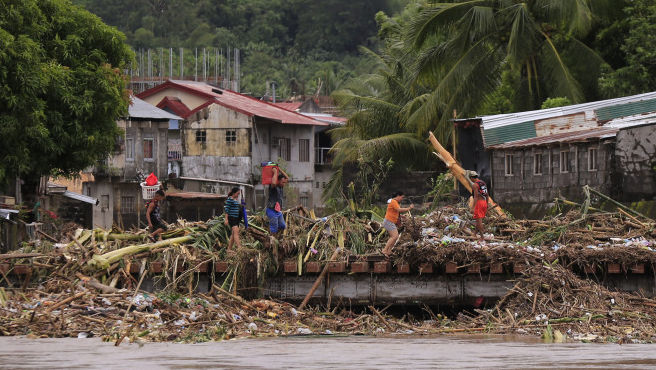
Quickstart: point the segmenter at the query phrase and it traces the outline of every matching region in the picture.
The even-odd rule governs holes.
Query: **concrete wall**
[[[611,175],[613,168],[613,151],[615,146],[611,143],[595,142],[593,143],[583,143],[550,147],[538,147],[521,150],[496,150],[491,152],[492,170],[492,182],[490,186],[494,193],[494,200],[502,205],[506,203],[535,203],[552,202],[555,197],[562,196],[571,200],[578,200],[582,198],[581,187],[586,184],[606,193],[610,193],[612,188]],[[597,170],[588,170],[588,148],[597,148]],[[562,151],[569,152],[570,172],[561,172],[560,157]],[[542,174],[534,174],[534,154],[542,154]],[[513,163],[513,175],[505,175],[505,154],[511,154]]]
[[[656,124],[649,125],[624,129],[620,130],[617,136],[617,143],[615,149],[615,154],[618,166],[617,167],[621,174],[621,187],[624,200],[653,199],[656,195]]]
[[[93,208],[93,222],[94,226],[98,226],[104,228],[111,228],[113,224],[114,205],[113,204],[113,184],[106,179],[101,179],[97,178],[94,182],[87,183],[88,187],[88,195],[96,198],[99,200],[99,204]]]
[[[199,96],[185,91],[181,89],[173,88],[167,88],[152,95],[147,97],[143,98],[143,100],[155,106],[161,102],[166,96],[173,96],[177,97],[191,110],[206,102],[208,98]]]
[[[138,169],[147,175],[153,173],[159,178],[164,179],[168,177],[168,121],[121,120],[117,122],[118,126],[125,131],[121,148],[121,152],[112,156],[109,161],[109,166],[118,170],[117,174],[125,181],[135,181]],[[144,158],[144,141],[148,139],[153,139],[153,159]],[[133,143],[134,154],[132,159],[127,158],[126,154],[129,149],[128,147],[131,139]]]
[[[263,194],[265,196],[265,186],[261,185],[261,169],[260,164],[263,162],[272,161],[280,163],[290,177],[289,185],[289,192],[299,197],[295,200],[293,196],[288,197],[286,207],[292,207],[300,203],[301,198],[307,199],[304,203],[311,208],[315,207],[314,183],[315,179],[314,161],[315,151],[314,126],[305,125],[282,124],[261,120],[256,122],[255,129],[252,136],[253,150],[252,172],[254,181],[256,185],[256,194],[260,194],[258,201],[258,207]],[[290,147],[290,155],[289,160],[282,159],[280,151],[279,138],[289,139]],[[309,140],[309,160],[300,162],[300,139]]]

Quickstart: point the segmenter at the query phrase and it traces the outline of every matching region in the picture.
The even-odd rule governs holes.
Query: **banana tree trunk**
[[[432,132],[429,132],[429,139],[434,148],[439,159],[443,161],[449,170],[458,181],[472,194],[472,189],[471,184],[466,175],[466,172],[443,146],[439,142],[435,137]],[[497,215],[502,218],[508,218],[500,207],[495,203],[491,196],[488,195],[488,203]]]

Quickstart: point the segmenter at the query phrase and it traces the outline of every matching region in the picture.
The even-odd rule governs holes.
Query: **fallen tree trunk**
[[[472,189],[470,182],[466,175],[466,172],[451,155],[437,140],[433,134],[429,131],[429,139],[436,150],[437,155],[445,164],[449,170],[460,183],[471,193]],[[503,219],[507,218],[507,217],[501,208],[494,201],[491,196],[488,195],[487,199],[491,209],[495,211],[498,216]]]

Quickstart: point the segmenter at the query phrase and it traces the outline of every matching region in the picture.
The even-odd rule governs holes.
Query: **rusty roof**
[[[290,111],[295,111],[301,107],[301,106],[304,102],[302,101],[298,101],[300,102],[280,102],[274,103],[275,105]]]
[[[509,142],[491,146],[487,148],[493,150],[506,149],[512,149],[546,145],[557,143],[571,143],[593,141],[614,137],[616,136],[619,129],[617,128],[601,127],[588,130],[569,132],[564,132],[546,136],[537,137]]]
[[[168,198],[191,199],[220,200],[224,200],[228,197],[226,195],[210,193],[198,192],[179,192],[177,193],[169,193],[165,196]]]
[[[206,103],[192,109],[184,118],[185,118],[210,104],[215,103],[250,116],[257,116],[284,124],[312,125],[317,126],[326,126],[328,124],[280,107],[230,90],[218,88],[202,82],[179,80],[169,80],[164,83],[141,93],[138,95],[143,98],[168,88],[183,90],[207,99]]]

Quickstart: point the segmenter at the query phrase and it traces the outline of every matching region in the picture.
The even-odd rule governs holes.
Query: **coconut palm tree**
[[[473,114],[487,96],[499,86],[501,70],[508,69],[519,75],[519,86],[515,86],[516,96],[522,99],[516,106],[521,109],[536,109],[546,97],[566,97],[574,103],[585,102],[584,92],[571,67],[577,63],[584,63],[593,69],[604,61],[580,39],[588,34],[597,20],[613,7],[621,6],[621,2],[610,0],[460,0],[449,2],[429,4],[410,25],[409,36],[420,54],[412,70],[416,78],[433,86],[432,91],[421,108],[414,111],[408,122],[412,128],[433,127],[438,120],[442,125],[450,118],[454,109],[465,114]]]

